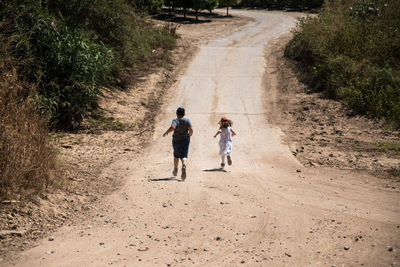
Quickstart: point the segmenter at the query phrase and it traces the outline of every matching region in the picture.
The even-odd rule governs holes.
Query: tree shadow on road
[[[180,24],[197,24],[208,23],[212,22],[212,19],[226,19],[227,17],[223,15],[216,13],[203,12],[199,12],[198,15],[199,16],[197,20],[195,19],[196,15],[196,12],[188,10],[186,13],[186,17],[184,17],[184,13],[183,11],[179,9],[175,9],[170,11],[166,8],[164,8],[162,12],[156,15],[152,16],[153,19],[159,20],[167,22],[172,22]]]
[[[152,17],[154,19],[168,22],[172,22],[180,24],[197,24],[208,23],[213,22],[209,19],[200,19],[196,20],[196,19],[190,17],[186,17],[186,18],[179,16],[174,15],[176,14],[171,15],[165,14],[159,14]]]

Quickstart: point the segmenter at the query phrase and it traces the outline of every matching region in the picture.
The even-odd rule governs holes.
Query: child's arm
[[[215,138],[223,131],[219,130],[218,130],[216,134],[215,133],[214,138]]]
[[[236,135],[235,131],[231,128],[232,136],[235,136]]]
[[[166,135],[169,135],[167,134],[171,132],[174,131],[175,127],[173,126],[171,126],[163,135],[164,138]]]

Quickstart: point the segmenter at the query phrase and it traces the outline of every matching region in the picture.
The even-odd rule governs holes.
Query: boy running
[[[188,118],[184,118],[185,114],[185,108],[179,107],[176,112],[177,117],[172,121],[171,125],[167,131],[163,135],[164,138],[168,133],[173,132],[172,142],[174,153],[174,163],[173,176],[177,176],[178,170],[179,158],[182,163],[182,169],[181,178],[183,182],[186,178],[186,166],[190,141],[190,138],[193,134],[192,124]]]

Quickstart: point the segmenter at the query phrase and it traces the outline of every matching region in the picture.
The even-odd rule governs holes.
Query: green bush
[[[130,0],[131,4],[132,4],[139,10],[147,12],[151,14],[158,13],[156,12],[160,11],[164,3],[164,0]]]
[[[56,19],[54,15],[43,10],[33,2],[24,6],[17,5],[7,13],[15,15],[15,32],[18,36],[13,55],[17,58],[32,58],[30,64],[20,66],[19,75],[26,77],[32,82],[38,81],[42,111],[50,115],[50,124],[69,128],[74,126],[82,120],[82,116],[89,110],[96,107],[98,97],[100,93],[98,88],[100,84],[104,84],[110,77],[113,63],[113,53],[111,49],[102,43],[93,41],[87,33],[80,29],[71,29],[62,21]]]
[[[42,42],[48,38],[48,42],[40,44],[40,65],[46,70],[41,78],[40,85],[41,91],[42,106],[45,110],[50,112],[52,120],[51,123],[59,125],[63,123],[78,122],[82,121],[82,116],[88,111],[97,107],[97,99],[100,94],[99,85],[105,83],[110,77],[114,56],[112,50],[100,43],[95,43],[89,39],[83,32],[75,31],[70,31],[67,29],[62,35],[58,32],[50,31],[45,34],[48,36],[41,36]],[[71,127],[75,125],[63,125]]]
[[[97,107],[98,98],[101,93],[99,88],[124,79],[133,72],[137,72],[146,67],[152,61],[168,60],[168,52],[153,53],[155,49],[170,50],[175,46],[175,36],[163,28],[157,29],[147,22],[145,17],[136,12],[129,1],[121,0],[52,0],[46,1],[28,0],[24,1],[14,0],[5,0],[0,2],[0,20],[11,22],[5,30],[6,36],[14,36],[11,51],[13,57],[26,63],[19,66],[18,74],[31,82],[38,84],[39,96],[42,114],[50,114],[49,124],[54,127],[71,128],[76,127],[87,113]]]
[[[338,99],[350,106],[360,113],[386,120],[400,128],[400,31],[399,1],[371,0],[353,0],[349,1],[329,1],[318,17],[301,18],[291,41],[286,47],[285,55],[299,62],[302,80],[315,90],[326,92],[328,96]]]
[[[364,79],[353,79],[350,85],[340,87],[338,90],[338,96],[345,103],[352,107],[360,113],[366,113],[375,117],[386,118],[392,121],[399,123],[400,113],[400,73],[390,68],[375,69],[369,76]]]

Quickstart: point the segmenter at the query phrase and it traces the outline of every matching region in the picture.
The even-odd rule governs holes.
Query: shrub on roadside
[[[76,127],[87,113],[96,108],[98,104],[98,98],[101,94],[101,87],[116,83],[125,75],[137,73],[151,62],[159,63],[168,60],[168,51],[174,47],[176,35],[167,27],[156,28],[147,21],[146,17],[137,14],[125,0],[50,0],[46,1],[28,0],[0,0],[0,199],[13,198],[37,192],[51,185],[60,183],[61,177],[54,175],[56,168],[56,154],[49,143],[48,131],[49,127],[70,128]]]
[[[130,4],[124,0],[54,0],[44,1],[29,0],[25,1],[11,0],[0,1],[0,19],[13,22],[5,31],[7,36],[15,35],[15,39],[11,45],[11,53],[14,58],[19,59],[32,58],[29,63],[20,65],[17,74],[32,82],[37,80],[42,113],[49,114],[49,122],[52,127],[73,128],[77,126],[88,112],[96,108],[98,99],[101,92],[99,88],[122,80],[130,74],[137,72],[146,67],[149,62],[154,61],[166,60],[168,57],[159,57],[159,54],[168,55],[166,51],[173,48],[175,44],[175,36],[165,30],[155,28],[147,22],[146,18],[136,13]],[[157,55],[151,52],[157,49],[164,50]]]
[[[291,41],[286,47],[285,55],[299,62],[302,79],[315,90],[326,92],[328,96],[338,99],[345,103],[360,113],[382,119],[400,128],[400,17],[398,13],[400,2],[387,0],[361,0],[341,1],[337,0],[328,2],[318,17],[300,19],[298,26]]]

